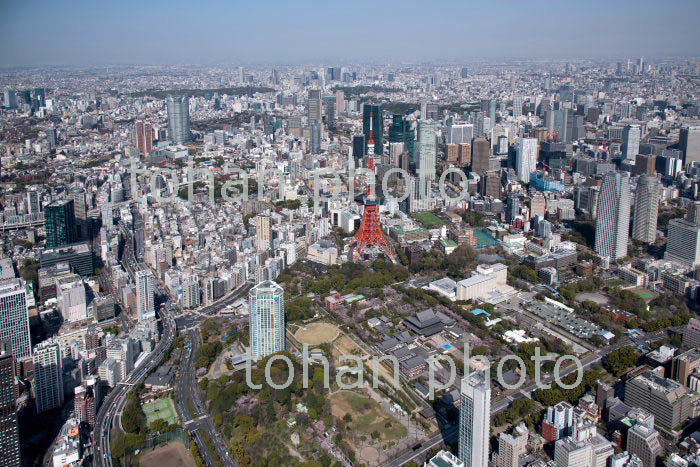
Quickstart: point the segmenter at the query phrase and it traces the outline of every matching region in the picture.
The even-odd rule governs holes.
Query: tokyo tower
[[[364,210],[361,225],[349,246],[354,246],[353,256],[353,260],[357,262],[371,255],[372,250],[379,250],[388,258],[393,262],[396,262],[396,257],[394,251],[389,245],[381,229],[379,217],[379,200],[375,192],[374,182],[370,182],[366,190],[366,194],[364,204]],[[374,139],[372,122],[373,114],[370,112],[370,134],[368,144],[368,169],[374,173]]]

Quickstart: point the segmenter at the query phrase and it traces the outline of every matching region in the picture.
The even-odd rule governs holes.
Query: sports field
[[[412,214],[413,218],[415,219],[426,228],[431,229],[438,228],[446,224],[432,212],[417,212]]]
[[[147,418],[147,424],[150,425],[154,420],[162,419],[166,421],[170,424],[177,424],[177,418],[173,402],[171,398],[162,398],[144,405],[143,410]]]
[[[658,294],[647,289],[643,288],[633,288],[629,290],[647,302],[649,302],[653,300],[658,297]]]
[[[196,463],[192,454],[188,448],[182,442],[173,442],[158,447],[145,453],[140,459],[139,464],[142,467],[159,467],[163,466],[176,467],[195,467]]]
[[[474,234],[475,234],[477,241],[476,248],[486,248],[497,245],[499,242],[495,239],[485,230],[475,230]]]
[[[294,335],[296,339],[303,343],[311,345],[317,345],[331,342],[339,335],[339,331],[337,327],[329,323],[317,322],[319,323],[312,323],[299,329]]]

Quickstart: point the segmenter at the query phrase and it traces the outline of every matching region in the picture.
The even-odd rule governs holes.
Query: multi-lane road
[[[201,343],[201,337],[197,326],[203,320],[205,316],[214,315],[227,306],[245,295],[254,284],[246,283],[215,303],[197,310],[197,313],[187,317],[183,317],[178,321],[189,324],[186,334],[188,341],[184,357],[180,364],[180,368],[175,389],[175,403],[178,414],[181,421],[191,434],[203,458],[208,465],[216,465],[214,457],[203,436],[208,436],[212,443],[218,457],[225,466],[236,466],[236,461],[228,450],[227,444],[207,413],[201,398],[196,375],[195,355]],[[208,435],[203,435],[204,431]]]
[[[180,372],[176,382],[175,399],[176,408],[182,424],[190,432],[198,447],[201,454],[207,465],[213,466],[218,464],[204,439],[202,432],[206,432],[210,438],[218,458],[224,465],[231,466],[236,465],[228,450],[225,442],[206,411],[200,396],[196,374],[195,355],[201,343],[200,332],[196,329],[191,329],[186,332],[189,344],[185,350],[186,354],[180,364]]]
[[[144,361],[129,374],[125,380],[121,382],[110,392],[102,403],[96,418],[93,434],[94,458],[94,465],[108,467],[112,466],[110,447],[110,431],[113,426],[121,426],[120,417],[125,405],[128,392],[134,387],[140,384],[147,375],[158,366],[172,345],[174,339],[176,326],[173,314],[173,306],[167,303],[161,309],[161,320],[163,331],[161,338],[153,351],[148,355]]]

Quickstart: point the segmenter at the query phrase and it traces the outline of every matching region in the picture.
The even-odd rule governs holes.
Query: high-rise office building
[[[624,395],[624,401],[628,406],[641,408],[649,412],[654,416],[655,425],[674,429],[685,423],[692,411],[691,404],[692,398],[688,388],[675,381],[663,377],[652,371],[646,371],[626,381]]]
[[[370,121],[372,122],[372,126],[374,142],[374,153],[379,156],[383,155],[384,137],[384,130],[383,115],[381,105],[375,104],[365,104],[363,108],[363,132],[366,142],[365,153],[367,153],[367,144],[369,143],[370,127]]]
[[[639,155],[639,151],[641,136],[641,131],[639,125],[634,124],[625,126],[622,133],[623,144],[622,145],[622,151],[624,159],[629,160],[635,160],[638,153]]]
[[[411,126],[411,122],[404,118],[404,116],[400,114],[394,114],[392,118],[392,123],[389,130],[389,141],[392,143],[404,143],[404,149],[409,155],[412,159],[414,155],[415,138],[414,131]],[[414,168],[416,166],[416,162],[412,160]],[[376,145],[375,147],[375,154],[376,152]]]
[[[598,200],[595,239],[595,250],[600,256],[608,258],[613,261],[626,256],[629,236],[630,208],[630,198],[629,177],[619,172],[611,172],[605,175]]]
[[[460,71],[460,77],[463,79],[467,79],[469,76],[469,72],[467,67],[462,67]]]
[[[448,144],[445,146],[446,156],[446,162],[452,164],[459,164],[459,145],[455,144]]]
[[[642,462],[643,467],[656,467],[657,459],[663,455],[664,450],[660,442],[660,434],[654,427],[654,416],[645,410],[639,408],[635,408],[627,414],[632,426],[627,433],[627,443],[626,447],[628,452],[637,456]]]
[[[700,265],[700,225],[692,220],[683,218],[670,219],[668,226],[667,243],[664,255],[664,259],[672,261],[685,267],[693,269]]]
[[[13,109],[17,107],[17,101],[16,92],[13,90],[5,90],[4,93],[4,105],[6,109]]]
[[[538,142],[536,138],[519,138],[516,151],[516,171],[519,180],[525,183],[530,183],[530,174],[536,170]]]
[[[271,220],[270,216],[266,215],[258,215],[256,218],[256,231],[257,245],[258,251],[265,251],[271,248],[272,246]]]
[[[679,143],[679,147],[683,155],[683,165],[693,162],[700,162],[700,127],[686,127],[680,129]]]
[[[432,121],[420,121],[418,128],[419,140],[417,145],[418,157],[418,172],[419,176],[424,177],[428,180],[434,180],[436,172],[437,142],[437,138],[436,134],[437,128],[436,123]]]
[[[467,467],[487,467],[489,454],[490,412],[491,391],[489,384],[483,372],[473,372],[469,375],[464,377],[461,383],[461,400],[459,420],[459,458]]]
[[[656,155],[649,155],[639,154],[636,156],[635,167],[635,171],[636,175],[645,175],[654,176],[656,172]]]
[[[513,97],[513,118],[517,118],[522,116],[523,104],[524,100],[522,96],[517,95]]]
[[[63,372],[61,354],[60,348],[58,343],[49,340],[43,342],[36,347],[33,355],[34,371],[34,384],[33,389],[37,413],[41,413],[61,406],[64,401]]]
[[[491,123],[491,125],[495,125],[496,121],[496,101],[491,99],[482,99],[480,103],[480,108],[485,117],[488,117]]]
[[[339,90],[338,89],[335,93],[336,103],[336,110],[338,114],[341,114],[345,112],[345,95],[343,91]]]
[[[661,190],[660,182],[653,176],[640,176],[635,195],[635,206],[633,230],[632,238],[639,241],[647,243],[654,243],[656,239],[656,234],[659,202]]]
[[[11,279],[0,281],[0,341],[8,342],[11,348],[12,355],[18,360],[22,360],[31,357],[31,346],[26,284],[23,279]]]
[[[87,311],[87,301],[85,287],[81,278],[78,274],[69,274],[56,280],[56,288],[58,308],[65,323],[73,323],[83,321],[88,318]]]
[[[489,162],[491,151],[490,143],[486,138],[478,137],[473,140],[472,145],[472,154],[471,167],[472,171],[480,175],[484,175],[490,168],[490,162]]]
[[[321,141],[322,125],[318,122],[314,121],[309,124],[310,140],[310,152],[313,154],[317,154],[321,153]]]
[[[75,227],[76,241],[87,239],[87,213],[90,207],[88,200],[88,195],[85,189],[81,187],[71,187],[66,194],[67,199],[73,200],[73,207],[75,218]]]
[[[471,143],[474,135],[474,124],[455,124],[448,126],[447,131],[447,144],[458,144]]]
[[[71,198],[67,200],[60,200],[54,201],[45,206],[46,248],[53,248],[77,242],[76,225],[76,219],[74,209],[74,202]]]
[[[365,149],[366,148],[365,143],[365,135],[354,135],[352,143],[352,154],[356,161],[363,159],[365,154],[366,154]],[[356,167],[358,167],[357,162],[356,163]]]
[[[321,91],[317,89],[311,89],[308,93],[308,101],[307,118],[310,125],[313,122],[322,123],[322,104]]]
[[[151,123],[142,119],[136,120],[135,129],[135,134],[138,151],[141,155],[148,156],[152,152],[153,140],[153,129]]]
[[[185,144],[191,141],[189,106],[189,97],[185,96],[167,96],[167,103],[168,125],[169,136],[172,141],[179,144]]]
[[[154,289],[155,278],[150,270],[144,269],[136,271],[135,275],[136,287],[136,294],[137,316],[139,321],[155,318]]]
[[[472,147],[471,143],[464,143],[458,145],[458,165],[461,167],[465,167],[471,165],[472,161]]]
[[[4,347],[4,343],[0,342],[0,465],[4,467],[19,467],[22,465],[20,451],[20,444],[18,420],[16,410],[16,401],[19,395],[17,385],[15,379],[15,360],[10,350],[9,345]]]
[[[285,349],[285,333],[284,292],[283,288],[273,281],[264,281],[252,288],[249,293],[250,341],[251,358],[256,361]]]

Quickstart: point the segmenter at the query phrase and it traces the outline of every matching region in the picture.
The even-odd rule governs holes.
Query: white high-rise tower
[[[459,426],[459,457],[466,467],[487,467],[489,458],[490,410],[491,392],[489,384],[483,372],[474,372],[464,377],[461,383],[461,400]]]

